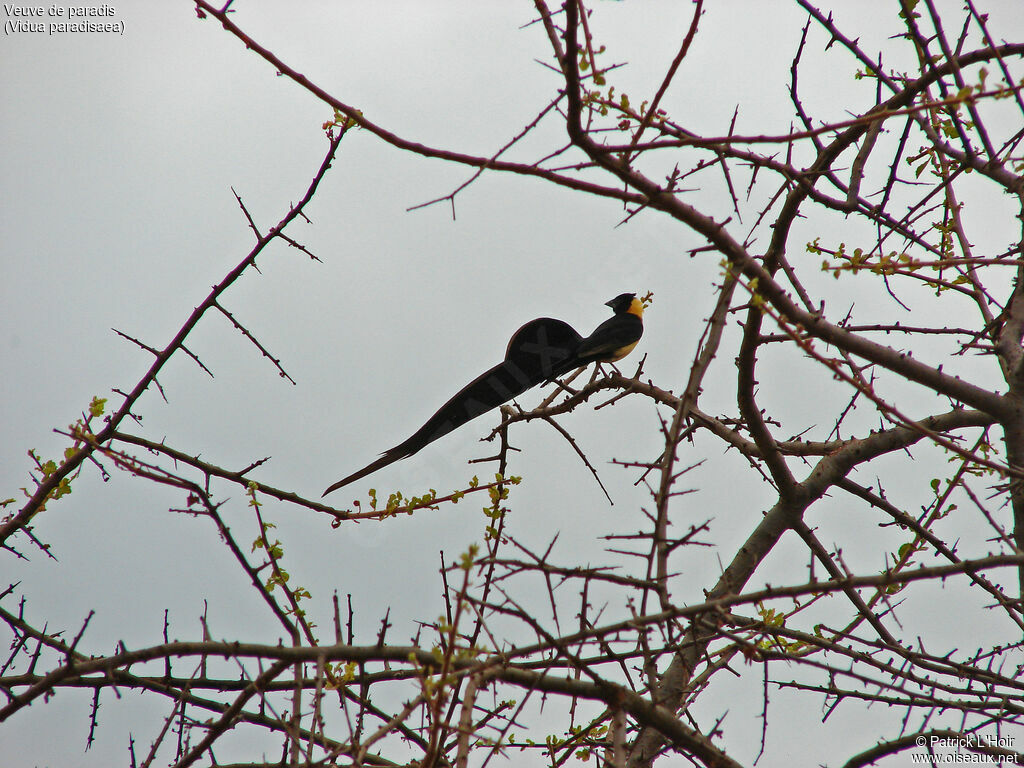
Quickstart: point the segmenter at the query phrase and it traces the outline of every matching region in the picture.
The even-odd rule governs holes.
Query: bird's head
[[[641,303],[636,297],[635,293],[623,293],[606,302],[606,306],[610,307],[616,315],[629,312],[642,317],[643,308]]]

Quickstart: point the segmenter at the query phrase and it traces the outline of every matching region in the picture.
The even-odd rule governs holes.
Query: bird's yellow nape
[[[642,301],[639,299],[634,297],[626,313],[632,314],[642,319],[644,310]]]

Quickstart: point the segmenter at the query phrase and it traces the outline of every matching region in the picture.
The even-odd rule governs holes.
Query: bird
[[[589,336],[582,340],[573,355],[555,366],[554,379],[577,368],[585,366],[592,362],[615,362],[625,357],[635,348],[643,333],[643,302],[632,293],[623,293],[605,303],[615,315],[599,325]]]
[[[323,496],[416,453],[427,445],[466,423],[532,388],[592,362],[613,362],[627,355],[636,345],[643,333],[643,304],[632,293],[623,293],[606,303],[615,314],[597,327],[591,335],[584,338],[566,322],[546,317],[529,321],[514,333],[507,346],[504,360],[479,376],[454,395],[411,436],[383,453],[378,459],[327,488]]]
[[[411,456],[427,445],[471,420],[519,395],[536,385],[552,379],[557,365],[574,356],[583,338],[568,323],[551,318],[538,318],[527,323],[517,330],[508,343],[504,360],[479,376],[454,395],[411,436],[382,454],[378,459],[329,487],[322,496],[366,476],[394,462]]]

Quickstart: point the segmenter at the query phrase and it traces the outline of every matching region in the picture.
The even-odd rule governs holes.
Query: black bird
[[[574,355],[555,366],[555,378],[592,362],[614,362],[621,359],[630,353],[638,343],[643,333],[643,304],[633,293],[624,293],[605,303],[615,312],[613,316],[599,325],[590,336],[582,340]]]
[[[414,454],[430,443],[471,420],[536,386],[592,362],[611,362],[621,359],[635,347],[643,332],[643,304],[632,294],[626,292],[606,303],[616,314],[597,327],[589,337],[584,338],[565,322],[550,318],[538,318],[523,325],[509,341],[504,360],[467,385],[442,406],[422,427],[406,440],[383,453],[377,460],[329,487],[323,496],[399,460]]]
[[[367,466],[332,485],[324,492],[323,496],[399,460],[414,454],[430,443],[471,420],[519,395],[536,385],[555,377],[556,366],[573,357],[583,339],[573,328],[563,321],[550,318],[538,318],[527,323],[515,332],[508,344],[504,361],[493,367],[467,385],[442,406],[422,427],[406,440],[383,453],[381,457]]]

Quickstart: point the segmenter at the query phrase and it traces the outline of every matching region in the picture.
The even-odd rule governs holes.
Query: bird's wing
[[[601,323],[592,334],[581,341],[575,354],[556,367],[555,376],[560,376],[576,368],[589,364],[590,362],[616,359],[630,350],[643,335],[643,324],[641,319],[631,314],[618,314]]]

